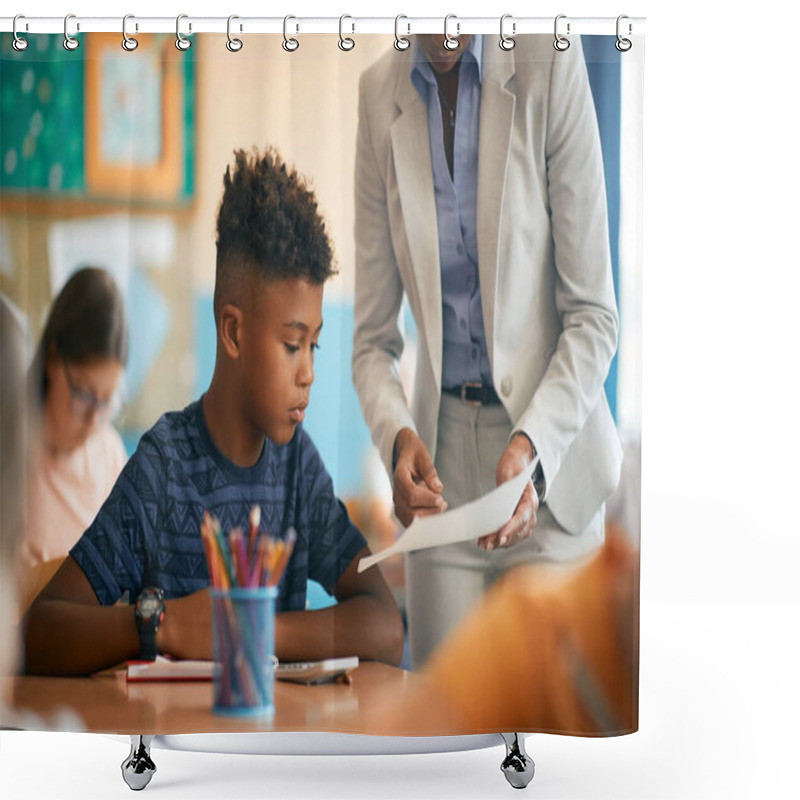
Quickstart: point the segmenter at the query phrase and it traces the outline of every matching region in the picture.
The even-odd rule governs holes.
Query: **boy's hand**
[[[438,476],[427,448],[418,435],[409,428],[402,428],[396,438],[394,448],[393,498],[396,517],[407,527],[416,516],[424,516],[441,513],[446,510],[447,504],[442,496],[443,486]]]
[[[175,658],[213,660],[212,627],[212,603],[209,589],[203,589],[187,596],[167,601],[164,621],[157,631],[156,638],[158,652]]]
[[[531,536],[537,521],[537,513],[539,505],[538,496],[531,481],[529,480],[512,517],[500,530],[479,539],[477,545],[489,551],[499,547],[510,547]],[[534,457],[533,444],[524,434],[518,434],[513,437],[503,453],[496,470],[496,483],[499,485],[513,478],[530,464]]]

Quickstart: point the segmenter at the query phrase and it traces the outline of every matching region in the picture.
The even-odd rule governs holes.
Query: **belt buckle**
[[[481,400],[471,400],[467,398],[466,393],[468,389],[472,388],[481,389],[484,385],[480,382],[465,382],[461,387],[461,398],[463,402],[473,406],[482,406]]]

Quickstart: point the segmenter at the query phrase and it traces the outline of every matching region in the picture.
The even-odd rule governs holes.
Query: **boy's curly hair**
[[[268,148],[262,155],[255,149],[249,153],[242,149],[235,150],[233,170],[228,165],[224,178],[224,190],[217,218],[217,249],[214,309],[216,320],[224,297],[250,272],[266,279],[304,278],[316,285],[322,284],[336,272],[333,263],[331,244],[318,208],[315,194],[308,186],[306,180],[284,162],[274,148]]]

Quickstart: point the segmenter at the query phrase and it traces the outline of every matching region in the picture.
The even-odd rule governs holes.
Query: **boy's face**
[[[323,286],[314,284],[301,277],[264,282],[256,280],[242,320],[241,362],[246,411],[253,425],[276,443],[285,444],[292,439],[297,424],[303,421],[314,377],[314,353],[317,348],[322,325]]]

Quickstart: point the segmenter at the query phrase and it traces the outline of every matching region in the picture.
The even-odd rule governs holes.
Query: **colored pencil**
[[[266,586],[277,586],[287,565],[292,553],[297,538],[297,534],[294,528],[290,527],[286,535],[285,539],[279,542],[280,547],[279,554],[274,567],[269,574]]]
[[[255,553],[259,526],[260,526],[261,512],[261,507],[257,504],[252,507],[249,518],[250,526],[249,549],[249,555],[251,561]]]

